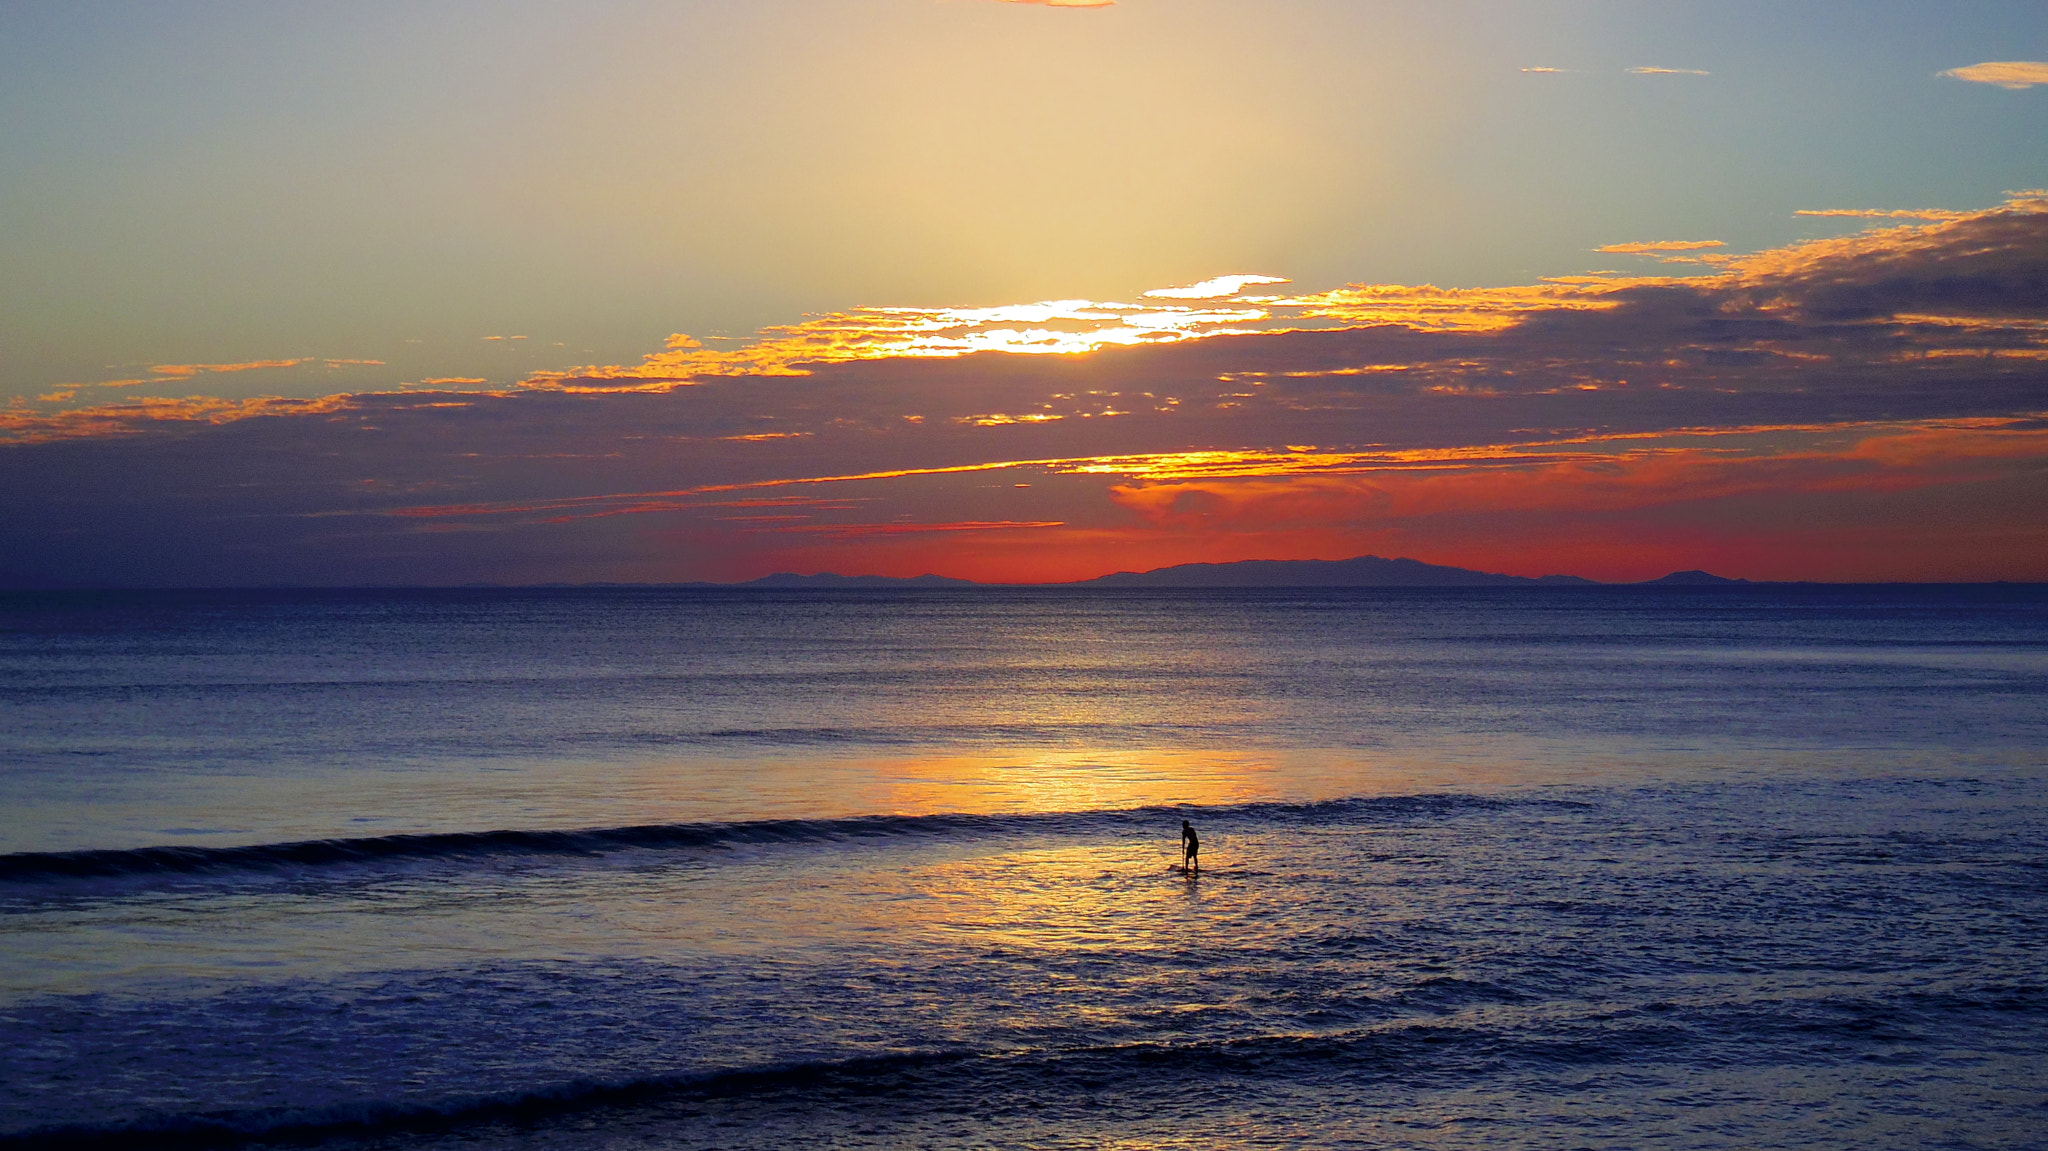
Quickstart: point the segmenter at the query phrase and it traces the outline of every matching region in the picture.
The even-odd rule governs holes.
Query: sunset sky
[[[0,11],[0,585],[434,584],[745,579],[780,570],[1052,581],[1194,561],[1392,555],[1494,571],[1632,580],[1692,567],[1759,580],[2048,580],[2048,5],[2029,3],[1375,3],[1364,0],[683,0],[582,3],[14,3]]]

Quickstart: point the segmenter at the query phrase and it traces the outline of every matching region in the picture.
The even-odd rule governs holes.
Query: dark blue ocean
[[[842,591],[542,590],[0,594],[0,1145],[61,1147],[700,1148],[2042,1148],[2048,1136],[2048,588],[1768,587],[1249,591],[968,590]],[[1199,874],[1178,869],[1181,819],[1203,836]]]

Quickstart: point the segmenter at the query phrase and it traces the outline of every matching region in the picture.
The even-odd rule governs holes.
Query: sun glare
[[[1494,331],[1512,326],[1531,313],[1545,310],[1610,308],[1615,290],[1648,282],[1645,278],[1588,277],[1514,288],[1446,289],[1432,286],[1358,285],[1302,295],[1240,295],[1247,286],[1289,283],[1281,277],[1235,273],[1183,287],[1155,289],[1142,293],[1143,303],[1070,299],[980,307],[864,307],[812,316],[799,323],[763,329],[755,343],[733,351],[714,350],[681,333],[639,365],[537,373],[525,385],[574,391],[666,388],[693,378],[738,375],[802,375],[809,365],[884,358],[945,358],[992,352],[1022,355],[1079,355],[1110,348],[1165,345],[1224,335],[1394,325],[1425,331]]]

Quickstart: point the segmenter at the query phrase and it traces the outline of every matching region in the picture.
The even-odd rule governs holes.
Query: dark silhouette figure
[[[1198,856],[1200,845],[1198,836],[1190,823],[1183,819],[1181,835],[1184,855],[1184,866],[1190,873],[1199,869],[1199,861]]]

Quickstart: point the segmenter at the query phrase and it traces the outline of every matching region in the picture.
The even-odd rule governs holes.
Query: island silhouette
[[[1606,584],[1579,576],[1558,574],[1530,577],[1491,573],[1410,559],[1365,555],[1342,560],[1250,560],[1221,563],[1189,563],[1136,572],[1118,572],[1083,580],[1032,586],[1121,588],[1446,587],[1667,586],[1732,586],[1750,583],[1695,570],[1680,571],[1636,584]],[[670,586],[772,588],[980,587],[1006,585],[927,574],[915,577],[782,572],[731,584],[696,583]]]

